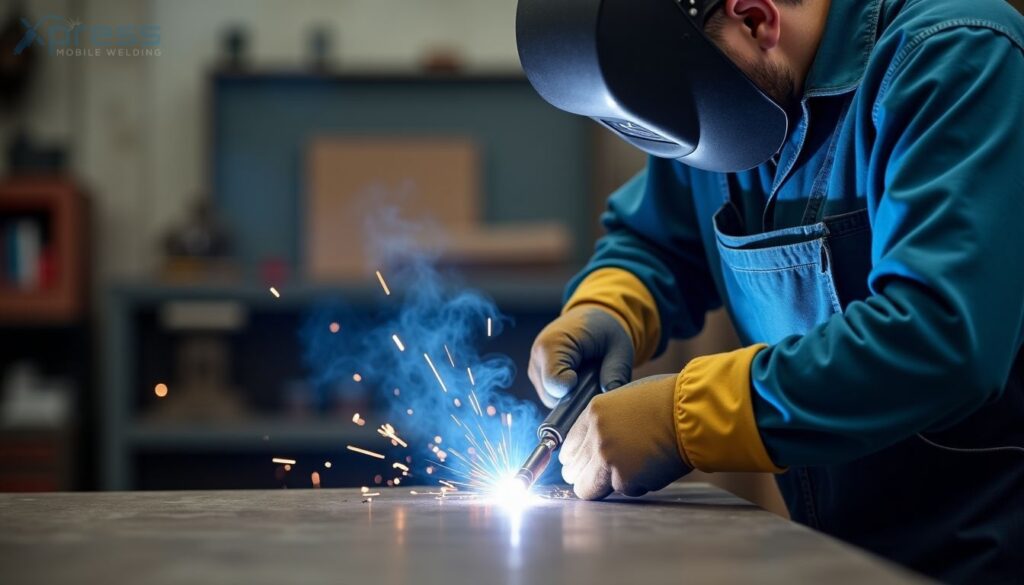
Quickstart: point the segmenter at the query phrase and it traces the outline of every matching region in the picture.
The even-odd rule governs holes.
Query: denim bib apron
[[[791,468],[776,479],[793,519],[924,572],[951,580],[981,582],[986,574],[1024,574],[1024,455],[1010,450],[974,452],[977,447],[1024,444],[1024,362],[1021,353],[1002,398],[941,433],[916,436],[852,462],[833,465]],[[730,195],[713,219],[727,307],[743,344],[776,343],[789,336],[803,334],[842,311],[851,302],[869,297],[867,283],[871,265],[871,229],[867,209],[820,219],[835,156],[838,128],[814,183],[800,226],[746,236],[741,216]],[[729,186],[723,175],[722,184],[728,195]],[[771,197],[765,215],[770,218]]]

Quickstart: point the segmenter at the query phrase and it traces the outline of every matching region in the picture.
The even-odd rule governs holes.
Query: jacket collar
[[[858,86],[864,74],[872,51],[876,42],[881,0],[831,0],[824,34],[805,83],[805,97],[836,95],[853,90]]]

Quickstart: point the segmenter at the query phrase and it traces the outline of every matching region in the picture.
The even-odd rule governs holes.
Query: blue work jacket
[[[601,268],[623,268],[638,277],[656,300],[663,339],[692,337],[702,329],[706,311],[726,306],[745,344],[769,343],[751,362],[751,392],[758,431],[774,464],[790,469],[778,479],[793,518],[936,577],[953,582],[1024,582],[1024,450],[1024,232],[1024,19],[1001,0],[832,0],[824,37],[806,82],[800,119],[793,119],[787,140],[775,159],[747,172],[717,175],[658,158],[611,197],[603,222],[607,230],[587,268],[569,285],[568,295],[584,277]],[[783,234],[803,228],[811,202],[815,218],[849,218],[860,212],[869,224],[848,252],[836,241],[821,269],[833,271],[837,311],[793,334],[782,335],[803,299],[786,298],[786,291],[764,290],[759,303],[734,302],[715,215],[725,203],[732,207],[734,235]],[[823,194],[816,204],[808,194]]]

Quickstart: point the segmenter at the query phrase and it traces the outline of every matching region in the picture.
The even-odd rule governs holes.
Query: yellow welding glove
[[[574,389],[578,379],[578,369],[585,361],[600,364],[599,379],[602,389],[611,390],[630,382],[634,364],[643,363],[654,354],[661,336],[660,320],[654,298],[641,281],[630,272],[617,268],[602,268],[591,273],[581,282],[563,308],[562,316],[552,322],[539,334],[532,348],[528,374],[544,404],[553,408],[559,399]]]
[[[595,397],[571,429],[559,452],[563,478],[572,485],[577,496],[584,499],[602,499],[614,491],[629,496],[637,496],[663,488],[692,470],[679,451],[674,414],[674,400],[677,374],[648,377]]]
[[[630,335],[615,315],[600,305],[592,304],[582,304],[570,309],[546,327],[537,337],[532,347],[528,375],[543,403],[550,408],[554,407],[559,399],[575,389],[578,379],[578,368],[585,362],[600,363],[599,381],[603,390],[613,389],[628,383],[631,378],[634,359],[634,348]]]

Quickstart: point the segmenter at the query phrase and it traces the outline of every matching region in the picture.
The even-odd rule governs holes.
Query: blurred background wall
[[[158,263],[158,249],[151,235],[163,232],[187,207],[191,199],[207,190],[205,153],[206,79],[221,58],[224,29],[239,25],[249,34],[249,59],[263,67],[298,67],[308,58],[308,33],[317,27],[332,31],[331,60],[339,69],[369,71],[417,70],[427,51],[456,50],[467,71],[514,72],[518,67],[513,28],[515,3],[501,0],[433,0],[429,2],[404,2],[400,0],[328,0],[293,2],[274,0],[33,0],[26,2],[4,1],[0,15],[31,14],[33,20],[46,14],[73,15],[82,22],[155,23],[160,24],[162,57],[145,59],[40,59],[22,110],[0,118],[0,142],[7,143],[20,125],[28,128],[37,140],[70,145],[70,166],[92,186],[100,226],[95,243],[98,283],[109,277],[144,275]]]

